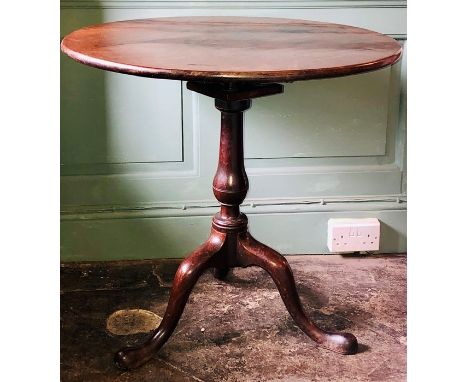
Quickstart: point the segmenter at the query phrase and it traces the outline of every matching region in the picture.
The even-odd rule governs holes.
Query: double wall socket
[[[378,219],[374,218],[365,218],[361,219],[329,219],[328,224],[328,236],[327,245],[330,252],[337,253],[341,253],[363,251],[378,251],[380,243],[380,223]]]

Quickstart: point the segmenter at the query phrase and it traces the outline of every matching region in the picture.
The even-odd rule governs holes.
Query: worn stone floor
[[[296,327],[285,308],[274,284],[263,270],[257,268],[237,269],[224,281],[218,281],[209,273],[204,274],[193,291],[180,322],[173,335],[154,359],[137,370],[124,372],[115,368],[112,361],[113,353],[123,345],[137,343],[147,336],[146,332],[157,324],[157,320],[145,321],[145,317],[163,316],[168,299],[171,281],[178,264],[178,260],[165,260],[95,263],[67,263],[61,265],[61,378],[62,382],[81,381],[276,381],[302,382],[310,381],[406,381],[406,257],[402,255],[372,256],[336,256],[288,256],[306,312],[318,324],[325,329],[353,332],[360,343],[359,353],[352,356],[339,355],[318,347]],[[139,308],[146,315],[114,320],[107,320],[115,311]],[[123,335],[133,330],[141,333]]]

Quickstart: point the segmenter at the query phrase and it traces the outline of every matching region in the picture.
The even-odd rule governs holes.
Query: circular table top
[[[342,76],[375,70],[395,63],[401,56],[401,46],[393,39],[373,31],[344,25],[302,20],[246,17],[171,17],[165,18],[142,19],[108,23],[86,27],[66,35],[61,44],[62,51],[75,60],[87,65],[111,71],[141,76],[173,79],[227,82],[234,81],[280,82]]]

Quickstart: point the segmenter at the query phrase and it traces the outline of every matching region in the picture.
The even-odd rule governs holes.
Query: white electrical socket
[[[363,251],[375,251],[379,250],[380,238],[380,223],[378,219],[374,218],[362,218],[358,219],[328,219],[328,237],[327,244],[330,252],[337,253],[341,253]]]

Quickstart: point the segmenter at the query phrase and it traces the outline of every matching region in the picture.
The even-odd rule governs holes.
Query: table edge
[[[73,60],[91,67],[113,72],[143,77],[188,81],[231,82],[290,82],[326,78],[333,78],[369,72],[384,68],[398,62],[402,56],[402,46],[394,54],[377,61],[356,65],[343,66],[334,68],[318,69],[305,69],[278,71],[223,72],[215,71],[190,71],[183,69],[176,69],[154,68],[125,64],[94,58],[70,49],[64,44],[66,37],[61,41],[61,51]]]

